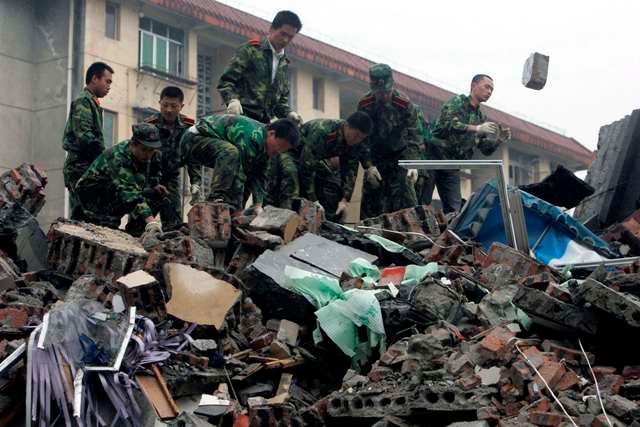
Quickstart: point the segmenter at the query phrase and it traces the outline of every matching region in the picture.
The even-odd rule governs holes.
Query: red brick
[[[528,419],[531,423],[542,426],[558,426],[567,419],[564,414],[554,413],[550,412],[546,412],[530,411]]]
[[[611,425],[607,422],[607,418],[602,414],[595,417],[591,425],[593,427],[610,427]],[[608,415],[609,420],[613,426],[614,427],[623,427],[627,425],[611,415]]]
[[[509,417],[513,417],[517,416],[522,408],[523,408],[524,404],[523,402],[512,402],[505,405],[505,414]]]
[[[614,395],[619,393],[620,387],[624,384],[624,380],[622,376],[618,375],[608,375],[598,380],[599,387],[602,392],[607,392]]]
[[[479,386],[481,382],[480,378],[477,375],[473,374],[475,375],[470,375],[462,378],[457,381],[458,385],[465,390],[467,390],[475,388]]]
[[[488,354],[493,359],[505,359],[509,354],[511,346],[509,343],[511,339],[516,335],[507,329],[502,327],[496,328],[480,342],[480,350]]]
[[[576,373],[571,370],[567,370],[560,380],[556,386],[556,390],[561,391],[567,390],[579,384],[579,379]]]
[[[549,399],[545,397],[543,397],[539,399],[530,404],[526,409],[527,411],[540,412],[549,412],[551,409],[551,404]]]
[[[367,376],[373,382],[379,382],[387,376],[393,373],[393,369],[381,366],[377,366],[379,367],[374,367],[369,373]]]
[[[549,340],[545,340],[542,344],[542,348],[547,352],[552,352],[556,354],[559,359],[569,360],[578,362],[582,364],[586,364],[586,362],[583,354],[580,350],[568,348]],[[589,362],[593,364],[595,360],[595,356],[593,354],[586,352],[588,359],[589,357]]]
[[[546,359],[545,355],[536,347],[532,346],[523,351],[529,362],[537,369],[541,367],[544,363]]]
[[[0,324],[6,325],[12,328],[21,328],[26,325],[28,318],[28,314],[27,310],[14,308],[5,308],[0,310]]]
[[[639,379],[640,377],[640,365],[634,365],[632,366],[625,366],[622,372],[622,376],[627,380],[632,379]]]
[[[546,359],[545,362],[538,370],[540,374],[545,380],[550,388],[554,390],[562,378],[566,371],[564,365],[558,362]],[[542,380],[539,375],[534,376],[534,380],[538,385],[542,389],[546,388]]]
[[[488,406],[486,407],[482,407],[477,409],[476,414],[478,420],[492,420],[496,421],[500,419],[500,416],[497,409],[493,406]]]
[[[262,335],[258,337],[251,341],[249,345],[252,349],[256,350],[269,346],[273,341],[275,338],[275,333],[273,332],[269,332],[267,333]]]
[[[594,366],[593,368],[593,372],[598,380],[606,376],[615,374],[616,373],[616,369],[615,367],[607,366]]]
[[[231,237],[231,213],[228,205],[223,203],[218,203],[203,202],[194,204],[188,214],[188,223],[191,231],[194,235],[203,239],[212,247],[221,248],[226,247]]]
[[[549,283],[546,289],[546,293],[554,297],[555,298],[567,303],[572,303],[572,297],[571,293],[567,290],[558,286],[557,284],[553,283]]]

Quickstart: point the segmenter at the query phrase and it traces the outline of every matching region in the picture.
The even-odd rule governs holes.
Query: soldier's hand
[[[261,214],[264,210],[261,203],[256,203],[253,207],[253,211],[256,216]]]
[[[302,117],[297,112],[293,111],[291,111],[287,116],[288,119],[292,120],[298,124],[298,126],[301,126],[303,123]]]
[[[168,190],[164,185],[158,184],[153,188],[154,192],[162,196],[166,196],[169,195],[169,191]]]
[[[366,177],[367,181],[373,188],[377,188],[379,187],[382,180],[382,178],[376,166],[371,166],[367,169],[366,173]]]
[[[241,104],[239,100],[237,99],[232,99],[227,106],[227,113],[229,114],[238,115],[242,115],[243,113],[243,109]]]
[[[495,134],[498,132],[498,127],[495,123],[491,122],[486,122],[477,126],[477,133],[478,133],[482,135]]]
[[[335,215],[341,218],[345,215],[347,210],[348,204],[347,200],[343,198],[344,199],[341,199],[336,210]]]
[[[409,169],[407,172],[407,177],[412,185],[415,185],[416,181],[417,183],[418,175],[418,170],[416,169]]]

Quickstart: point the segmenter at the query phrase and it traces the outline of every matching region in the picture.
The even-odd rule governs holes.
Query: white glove
[[[228,103],[227,108],[227,113],[229,114],[238,115],[242,115],[243,113],[243,109],[241,104],[239,100],[237,99],[233,99]]]
[[[409,169],[407,172],[407,177],[413,186],[417,181],[418,177],[418,170],[416,169]]]
[[[380,186],[380,182],[382,181],[382,178],[376,166],[371,166],[367,169],[366,173],[366,177],[367,181],[372,187],[377,188]]]
[[[486,122],[477,126],[477,133],[485,135],[490,134],[495,134],[498,132],[498,128],[496,124],[492,122]]]
[[[345,214],[348,206],[348,202],[344,199],[341,199],[336,210],[335,215],[337,216],[341,216]]]
[[[152,233],[160,233],[162,232],[162,228],[160,222],[156,220],[155,220],[146,224],[145,229],[145,234]]]
[[[253,211],[256,216],[261,214],[264,210],[262,206],[258,205],[254,205]]]
[[[314,205],[319,209],[324,210],[324,208],[322,204],[317,200],[314,203]]]
[[[190,191],[192,195],[198,194],[200,191],[201,190],[199,185],[197,184],[192,184],[190,188]]]
[[[298,124],[299,126],[303,124],[302,118],[297,112],[293,111],[291,111],[287,116],[287,118],[292,120]]]

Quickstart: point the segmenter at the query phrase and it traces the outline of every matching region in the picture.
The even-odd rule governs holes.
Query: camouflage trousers
[[[326,168],[322,168],[322,170],[318,170],[315,176],[315,189],[318,202],[325,208],[325,216],[329,221],[340,222],[341,217],[335,215],[339,203],[343,196],[342,186],[340,172],[337,170]]]
[[[382,181],[378,188],[373,188],[366,179],[364,180],[360,219],[375,217],[384,213],[393,212],[402,209],[412,207],[417,205],[417,200],[414,186],[410,182],[407,178],[407,170],[397,165],[397,161],[379,161],[374,163],[382,177]]]
[[[64,182],[69,194],[69,218],[75,220],[79,220],[82,216],[82,210],[78,196],[75,190],[75,186],[83,174],[90,166],[92,162],[80,157],[75,152],[68,152],[64,163],[63,170]]]
[[[161,183],[168,189],[169,195],[162,197],[152,197],[147,200],[154,216],[159,213],[161,219],[163,231],[171,231],[179,228],[183,223],[181,200],[181,195],[180,174],[169,178]],[[146,224],[143,218],[130,218],[126,225],[125,230],[130,234],[134,236],[140,236],[144,231]]]
[[[186,134],[183,141],[182,164],[199,164],[214,169],[210,191],[206,200],[210,201],[221,200],[237,209],[242,208],[247,198],[245,187],[250,180],[244,168],[239,149],[231,143],[223,140],[194,134]]]
[[[269,159],[268,170],[267,174],[268,178],[267,189],[267,204],[282,208],[291,209],[292,205],[292,199],[300,195],[299,171],[298,162],[292,152],[284,152]]]

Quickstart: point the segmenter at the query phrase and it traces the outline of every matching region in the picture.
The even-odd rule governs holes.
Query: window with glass
[[[117,143],[117,113],[107,110],[103,110],[103,135],[106,148],[113,146]]]
[[[312,86],[313,96],[313,107],[315,110],[324,111],[324,87],[325,83],[324,79],[320,78],[313,78]]]
[[[139,41],[140,47],[139,51],[140,55],[139,61],[140,67],[149,67],[162,72],[177,76],[182,76],[184,72],[184,48],[185,34],[183,30],[171,26],[154,20],[150,18],[145,17],[140,19]]]
[[[110,38],[115,40],[119,40],[119,5],[112,2],[108,1],[106,2],[105,17],[105,34],[107,38]]]

